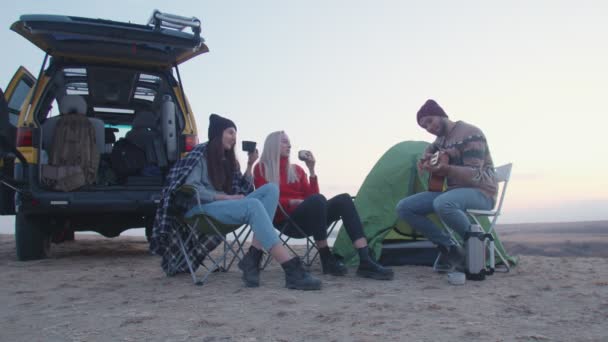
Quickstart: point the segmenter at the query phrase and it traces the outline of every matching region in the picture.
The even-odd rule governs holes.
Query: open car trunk
[[[170,166],[178,159],[181,148],[178,141],[179,133],[184,126],[184,115],[175,104],[177,98],[173,92],[175,81],[170,73],[114,67],[71,65],[52,65],[47,88],[34,115],[38,125],[39,144],[38,175],[39,185],[49,190],[65,192],[78,191],[106,191],[114,189],[120,191],[161,188]],[[75,165],[81,163],[86,182],[82,184],[58,184],[57,179],[71,173],[70,169],[58,169],[62,165]],[[83,109],[74,114],[72,108],[63,104],[78,100]],[[72,181],[78,183],[80,176],[74,176]]]
[[[11,25],[11,29],[16,32],[53,57],[60,57],[77,58],[82,61],[88,60],[109,62],[116,61],[122,64],[129,64],[141,66],[145,65],[166,68],[182,63],[209,50],[200,36],[200,22],[193,21],[193,33],[189,33],[165,28],[160,26],[142,25],[98,19],[56,15],[22,15],[20,20]]]

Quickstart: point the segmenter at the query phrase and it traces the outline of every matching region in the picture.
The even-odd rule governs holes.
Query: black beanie
[[[419,125],[422,117],[429,116],[435,116],[448,117],[444,110],[437,104],[437,102],[429,98],[419,110],[417,113],[417,121]]]
[[[208,139],[210,141],[217,137],[221,137],[225,129],[232,127],[236,130],[236,127],[233,121],[215,114],[211,114],[209,118]]]

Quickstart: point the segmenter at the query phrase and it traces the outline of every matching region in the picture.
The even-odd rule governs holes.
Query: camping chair
[[[507,186],[509,182],[512,168],[512,162],[504,165],[497,167],[495,171],[500,190],[497,203],[494,209],[490,210],[477,210],[471,209],[467,210],[467,213],[474,222],[480,226],[481,226],[479,219],[483,217],[491,218],[490,225],[486,232],[488,234],[493,234],[494,238],[490,239],[488,248],[489,248],[490,267],[494,270],[495,264],[495,257],[497,254],[505,268],[497,269],[498,270],[508,272],[511,266],[505,255],[500,250],[496,249],[494,239],[498,237],[498,234],[495,230],[496,222],[501,213],[503,203],[506,192]]]
[[[236,259],[241,260],[244,253],[244,244],[251,233],[249,225],[230,225],[224,224],[209,216],[200,213],[197,206],[187,210],[188,204],[192,202],[192,196],[196,197],[199,207],[201,203],[197,189],[188,185],[183,185],[175,191],[174,200],[170,208],[179,221],[179,229],[185,229],[186,235],[176,234],[181,253],[180,257],[171,260],[169,269],[177,271],[171,273],[176,273],[187,268],[191,274],[194,284],[202,286],[212,272],[227,272]],[[218,239],[219,243],[223,243],[223,250],[219,256],[212,256],[211,251],[218,245],[212,242],[208,247],[206,243],[199,244],[206,253],[206,257],[211,265],[207,266],[204,262],[200,263],[206,270],[200,278],[196,276],[196,269],[198,265],[194,265],[187,250],[187,246],[196,241],[202,232],[205,236]],[[233,240],[226,239],[231,233]],[[186,240],[182,236],[187,236]]]
[[[313,264],[319,253],[318,247],[313,239],[305,233],[303,229],[295,222],[283,207],[279,203],[278,209],[286,219],[276,228],[279,230],[279,237],[283,244],[293,255],[301,258],[304,265],[309,267]],[[306,243],[306,249],[303,255],[301,257],[289,244],[290,239],[305,239]],[[289,225],[292,225],[295,229],[302,237],[297,238],[288,236],[284,233]],[[332,223],[328,229],[327,236],[329,237],[337,225],[340,220],[332,222]],[[264,269],[270,262],[272,258],[268,257],[261,268]]]
[[[467,214],[473,222],[481,227],[480,218],[484,217],[491,219],[490,224],[485,233],[494,236],[489,241],[487,248],[490,270],[497,271],[508,272],[511,266],[505,255],[500,250],[496,249],[494,240],[498,238],[498,234],[495,230],[496,222],[501,213],[503,203],[510,177],[512,168],[512,162],[495,168],[495,172],[499,188],[499,194],[494,208],[490,210],[484,210],[470,209],[466,211]],[[460,244],[459,239],[456,238],[454,232],[442,221],[443,225],[451,236],[452,240]],[[502,263],[502,267],[497,269],[495,266],[495,258],[497,254]],[[437,266],[441,253],[439,253],[433,267],[437,271]]]

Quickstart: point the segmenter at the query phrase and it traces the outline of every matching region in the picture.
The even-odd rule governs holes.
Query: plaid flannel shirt
[[[207,254],[221,243],[221,239],[216,236],[208,236],[197,232],[189,239],[190,231],[175,217],[168,213],[168,209],[175,191],[184,184],[187,177],[199,161],[206,156],[207,143],[197,145],[186,157],[177,161],[168,174],[165,187],[162,191],[159,205],[156,214],[150,244],[151,253],[162,256],[161,266],[167,275],[173,275],[177,273],[188,271],[187,265],[181,263],[181,268],[177,269],[171,266],[183,256],[178,239],[178,235],[186,244],[185,249],[195,269],[201,264]],[[253,191],[253,185],[250,179],[243,176],[238,166],[233,175],[232,184],[232,194],[248,194]]]

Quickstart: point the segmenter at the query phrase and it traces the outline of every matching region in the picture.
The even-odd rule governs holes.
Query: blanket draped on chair
[[[157,209],[150,242],[150,252],[154,254],[162,256],[161,266],[168,276],[181,272],[187,272],[188,268],[182,269],[174,269],[169,266],[171,261],[181,257],[181,251],[177,234],[181,234],[181,240],[186,242],[185,249],[196,268],[202,263],[208,251],[213,249],[222,241],[217,237],[212,236],[208,237],[201,233],[197,233],[190,236],[190,232],[182,227],[182,223],[174,216],[170,213],[168,209],[171,203],[176,189],[183,185],[187,177],[201,158],[205,158],[206,144],[199,144],[183,158],[177,161],[168,174],[166,181],[166,185],[162,191],[159,205]]]

